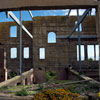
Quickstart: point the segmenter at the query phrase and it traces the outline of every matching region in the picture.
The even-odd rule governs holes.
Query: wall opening
[[[99,45],[95,45],[96,57],[96,61],[99,61]]]
[[[25,59],[28,59],[29,57],[29,47],[24,47],[23,55]]]
[[[80,22],[79,29],[81,33],[82,31],[82,24]],[[76,32],[78,32],[78,28],[76,28]],[[77,23],[77,21],[75,21],[75,26]]]
[[[39,53],[39,59],[45,59],[45,48],[40,48]]]
[[[13,59],[17,58],[17,48],[11,48],[10,54],[10,58]]]
[[[17,26],[11,26],[10,29],[10,37],[17,37]]]
[[[99,45],[89,45],[87,46],[88,50],[87,52],[88,56],[88,60],[90,60],[95,61],[93,60],[98,61],[99,59]]]
[[[81,45],[81,61],[84,61],[85,59],[85,52],[84,45]],[[79,61],[79,45],[77,45],[77,61]]]
[[[94,45],[88,45],[87,48],[88,60],[91,60],[89,59],[94,60],[95,56],[94,58],[94,54],[95,48],[94,50]]]
[[[56,43],[56,33],[54,32],[49,32],[48,35],[48,43]]]

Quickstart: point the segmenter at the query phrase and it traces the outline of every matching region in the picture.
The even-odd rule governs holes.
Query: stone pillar
[[[42,83],[46,82],[46,71],[42,69],[40,70],[41,69],[36,69],[35,67],[34,72],[34,83]]]
[[[0,82],[8,80],[7,79],[7,75],[6,62],[6,53],[3,48],[0,48]]]

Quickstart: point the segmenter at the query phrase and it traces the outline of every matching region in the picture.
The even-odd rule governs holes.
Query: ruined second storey
[[[69,65],[73,66],[74,68],[78,68],[79,70],[79,66],[78,47],[78,41],[77,37],[78,33],[76,28],[76,30],[70,39],[66,38],[70,33],[74,27],[77,22],[77,17],[73,16],[68,19],[64,16],[50,16],[46,17],[37,17],[33,18],[33,48],[34,46],[33,53],[33,61],[34,61],[33,65],[35,68],[39,68],[40,67],[44,69],[61,68],[68,68]],[[81,39],[82,57],[81,58],[83,67],[92,67],[97,68],[98,66],[98,60],[99,56],[98,51],[100,51],[96,49],[99,49],[97,38],[93,38],[93,37],[97,37],[96,30],[96,20],[94,16],[87,16],[81,24],[80,26],[81,36],[81,37],[85,37]],[[90,56],[89,48],[94,48],[91,50],[94,56]],[[44,57],[42,58],[41,59],[42,52],[44,53]],[[89,60],[91,57],[93,61],[91,62],[89,62]]]
[[[23,24],[29,31],[33,36],[33,39],[31,39],[23,30],[23,36],[22,34],[23,41],[22,43],[23,47],[22,51],[23,63],[23,71],[24,71],[28,70],[33,67],[38,69],[39,68],[47,70],[55,68],[64,68],[69,67],[69,65],[73,66],[74,68],[78,68],[78,64],[79,64],[77,53],[78,51],[77,47],[78,49],[77,29],[74,33],[72,37],[74,37],[69,39],[63,37],[67,37],[72,30],[77,20],[78,19],[74,16],[68,18],[70,19],[68,21],[65,16],[47,16],[45,17],[35,17],[34,16],[33,21],[23,21]],[[87,16],[83,22],[80,26],[81,36],[86,37],[81,39],[82,55],[82,63],[83,67],[92,67],[92,66],[96,68],[98,67],[98,39],[96,38],[97,34],[96,33],[96,21],[95,16]],[[2,22],[4,23],[0,23],[0,41],[1,47],[4,47],[7,53],[7,69],[8,69],[19,72],[18,71],[19,65],[19,27],[16,23],[12,22]],[[90,56],[89,53],[89,46],[92,46],[93,50],[92,52],[94,52],[93,56]],[[89,62],[89,60],[91,57],[93,61]],[[95,36],[95,38],[93,38],[94,36]],[[14,31],[11,30],[13,29]]]

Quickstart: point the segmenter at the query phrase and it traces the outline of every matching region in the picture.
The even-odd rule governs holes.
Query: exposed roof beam
[[[80,24],[81,22],[82,24],[82,22],[87,15],[91,9],[90,7],[89,9],[87,9],[79,20],[72,30],[72,33],[71,31],[68,37],[69,39],[75,31],[76,29]]]
[[[12,11],[8,11],[7,14],[8,18],[9,16],[19,25],[21,25],[21,24],[18,18],[14,15]],[[26,29],[24,25],[22,25],[22,29],[32,38],[33,38],[33,37],[30,32]]]
[[[66,17],[66,23],[68,21],[71,10],[70,8],[69,11]]]
[[[98,38],[97,35],[84,35],[80,36],[81,39],[97,39]],[[58,36],[55,38],[60,39],[69,39],[68,36]],[[70,39],[77,39],[78,37],[79,36],[71,36]]]
[[[92,8],[90,11],[90,17],[92,14]]]
[[[29,11],[28,11],[31,17],[32,19],[33,17],[33,15],[30,9]]]
[[[45,10],[52,9],[84,9],[96,7],[99,3],[98,4],[98,0],[1,0],[0,5],[0,10],[4,11],[4,10],[8,11],[7,10],[11,11],[12,10],[40,10],[40,9],[42,10],[47,9]]]

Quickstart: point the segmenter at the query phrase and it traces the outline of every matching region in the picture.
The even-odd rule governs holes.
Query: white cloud
[[[96,13],[96,9],[94,8],[93,7],[91,15],[95,15]]]
[[[77,13],[76,9],[72,10],[71,9],[70,16],[76,16],[77,14]],[[79,15],[82,15],[83,14],[85,10],[81,9],[79,11]],[[67,12],[64,14],[67,15],[69,13]]]
[[[77,10],[75,9],[73,10],[71,10],[70,15],[71,16],[76,16],[77,14]],[[85,9],[79,9],[79,15],[83,15],[83,14],[85,11]],[[91,14],[91,15],[95,15],[95,10],[96,12],[95,8],[93,8]],[[67,12],[66,11],[64,15],[67,15],[69,13]]]
[[[70,16],[74,16],[77,15],[77,14],[76,10],[71,10]]]

